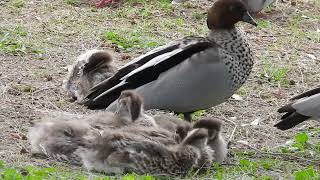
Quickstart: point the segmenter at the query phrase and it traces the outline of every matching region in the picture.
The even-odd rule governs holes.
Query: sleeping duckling
[[[164,114],[161,114],[153,116],[154,121],[156,122],[157,126],[167,130],[173,133],[176,133],[178,140],[178,142],[180,142],[186,137],[188,132],[191,130],[192,130],[192,124],[189,122],[183,120],[176,116],[173,116]]]
[[[137,94],[129,91],[124,91],[121,96],[118,108],[117,113],[103,112],[86,116],[73,115],[63,116],[63,115],[52,117],[47,117],[36,123],[29,130],[29,134],[28,134],[31,146],[31,152],[34,154],[41,154],[55,159],[69,161],[74,164],[79,164],[79,160],[74,153],[81,143],[82,136],[87,136],[91,134],[99,134],[99,132],[108,129],[122,128],[120,127],[135,125],[134,131],[141,133],[144,129],[138,126],[155,126],[155,123],[152,118],[144,114],[142,106],[142,100]],[[156,131],[152,128],[148,128],[148,132],[153,139],[158,139],[168,143],[173,143],[174,135],[173,137],[168,131],[159,132],[161,131]],[[172,137],[171,140],[167,137]]]
[[[208,134],[209,136],[208,140],[208,144],[214,151],[215,152],[214,159],[215,162],[222,162],[227,156],[227,144],[224,139],[221,132],[222,122],[216,119],[209,118],[205,118],[197,121],[193,124],[193,128],[204,128],[208,130]]]
[[[193,129],[182,142],[178,144],[166,145],[148,139],[140,135],[123,131],[111,130],[113,131],[104,131],[102,134],[95,137],[86,137],[87,142],[83,147],[79,149],[79,153],[85,166],[89,170],[93,170],[108,173],[117,173],[133,172],[141,174],[148,173],[155,175],[164,175],[183,176],[187,174],[187,172],[193,168],[202,167],[203,157],[211,164],[214,152],[210,147],[206,145],[208,137],[208,131],[205,129]]]
[[[197,128],[203,128],[207,129],[209,134],[208,145],[215,151],[214,160],[216,162],[221,163],[227,156],[227,144],[224,139],[221,132],[222,126],[222,122],[216,119],[208,118],[201,119],[196,121],[192,124],[188,122],[182,120],[177,117],[170,116],[164,115],[157,115],[159,116],[154,116],[154,118],[157,124],[161,127],[168,130],[173,133],[176,133],[177,135],[180,139],[184,139],[191,130]]]
[[[193,123],[193,124],[189,122],[184,121],[178,117],[161,114],[153,117],[158,126],[163,128],[173,133],[176,133],[176,138],[178,142],[183,139],[187,136],[188,132],[195,128],[203,128],[207,129],[209,133],[209,137],[208,144],[215,152],[214,159],[215,157],[214,161],[220,163],[227,157],[227,144],[224,139],[221,132],[222,122],[216,119],[208,118],[198,120]]]
[[[85,135],[91,129],[88,123],[82,120],[72,121],[71,119],[70,121],[63,119],[53,119],[47,118],[42,121],[35,123],[34,126],[29,129],[28,138],[30,142],[31,146],[31,153],[35,155],[44,155],[51,158],[56,159],[60,161],[66,161],[79,166],[81,162],[78,156],[73,153],[78,149],[78,144],[77,139],[80,137]]]
[[[67,78],[63,82],[63,87],[67,94],[69,96],[78,102],[82,101],[84,97],[88,93],[91,88],[99,83],[104,80],[112,76],[116,72],[116,68],[112,64],[112,58],[110,54],[106,51],[93,49],[85,52],[85,53],[80,55],[70,69]]]

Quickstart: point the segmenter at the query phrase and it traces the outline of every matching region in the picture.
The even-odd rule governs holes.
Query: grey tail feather
[[[305,97],[307,97],[320,93],[320,87],[318,88],[316,88],[303,93],[299,95],[292,98],[291,100],[295,100],[298,99]]]
[[[287,130],[294,127],[299,124],[305,121],[311,117],[305,116],[296,112],[289,112],[284,115],[283,115],[281,119],[283,119],[278,123],[274,125],[274,126],[281,130]]]

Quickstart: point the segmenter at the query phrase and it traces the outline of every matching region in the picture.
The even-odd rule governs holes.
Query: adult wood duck
[[[184,119],[191,120],[190,113],[202,109],[210,108],[227,100],[238,89],[245,83],[252,69],[254,62],[254,56],[250,45],[243,31],[236,27],[235,24],[240,21],[246,22],[256,26],[257,24],[250,15],[244,4],[239,0],[217,0],[208,11],[207,21],[207,25],[210,31],[206,37],[186,37],[182,39],[157,48],[133,60],[121,68],[112,76],[91,89],[90,92],[82,103],[92,109],[105,108],[112,111],[115,109],[117,102],[116,100],[124,89],[132,89],[143,97],[145,104],[145,109],[157,109],[170,110],[186,114]]]

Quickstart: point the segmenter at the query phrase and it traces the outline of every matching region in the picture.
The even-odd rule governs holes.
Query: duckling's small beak
[[[242,21],[245,22],[249,23],[255,26],[257,26],[257,23],[256,22],[249,13],[248,11],[247,11],[242,18]]]

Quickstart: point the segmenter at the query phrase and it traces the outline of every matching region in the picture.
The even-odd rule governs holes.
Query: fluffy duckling
[[[29,129],[28,138],[30,142],[31,146],[31,153],[34,154],[44,155],[51,158],[56,159],[60,161],[67,161],[73,164],[79,165],[81,162],[78,156],[74,153],[78,148],[78,138],[85,136],[90,129],[90,125],[86,122],[81,120],[75,121],[70,121],[63,119],[53,119],[47,118],[40,122],[35,123],[34,126]]]
[[[169,131],[176,134],[179,142],[186,137],[188,132],[191,130],[192,130],[192,125],[190,122],[184,121],[178,117],[164,114],[161,114],[153,116],[153,118],[155,121],[158,127],[160,127]]]
[[[81,102],[84,97],[92,87],[111,76],[116,72],[116,68],[112,64],[112,58],[110,54],[106,51],[100,50],[94,50],[96,49],[87,51],[83,54],[78,57],[76,62],[69,68],[69,73],[66,79],[64,80],[63,85],[64,90],[66,91],[68,95],[79,102]]]
[[[253,53],[244,33],[234,25],[238,22],[243,21],[253,25],[257,25],[248,12],[245,5],[239,0],[217,0],[209,10],[207,18],[207,24],[210,31],[206,37],[187,37],[157,48],[133,60],[124,66],[113,76],[94,87],[90,91],[84,102],[85,105],[92,109],[103,108],[107,107],[107,110],[114,111],[117,103],[116,99],[120,96],[122,90],[132,89],[144,98],[144,106],[146,110],[153,109],[158,109],[169,110],[186,114],[202,109],[206,109],[219,104],[227,100],[240,87],[244,84],[251,72],[254,62],[254,58]]]
[[[282,107],[277,111],[280,113],[286,113],[281,117],[281,121],[274,126],[278,128],[278,129],[285,130],[292,128],[297,125],[307,120],[311,119],[316,120],[320,122],[320,88],[315,88],[315,89],[308,91],[297,96],[291,99],[296,101]]]
[[[215,162],[222,162],[227,156],[227,145],[221,132],[222,128],[222,122],[216,119],[210,118],[201,119],[196,121],[192,124],[188,122],[181,120],[180,118],[166,115],[158,115],[153,117],[158,126],[168,130],[169,131],[177,134],[177,138],[181,139],[185,138],[190,131],[195,128],[204,128],[208,130],[209,135],[208,144],[215,152]]]
[[[172,145],[166,145],[150,140],[144,138],[146,137],[126,132],[104,131],[101,136],[87,138],[87,144],[83,148],[79,149],[79,153],[86,167],[90,170],[101,171],[107,173],[118,173],[133,172],[141,174],[148,173],[155,175],[161,175],[184,176],[190,169],[203,166],[199,163],[205,158],[207,162],[211,162],[213,159],[212,155],[215,153],[206,145],[208,137],[208,131],[205,129],[193,129],[181,143]]]
[[[274,3],[277,0],[242,0],[246,6],[249,11],[249,12],[253,13],[257,13],[261,11],[261,10]]]
[[[227,144],[225,141],[223,136],[221,132],[222,126],[222,122],[216,119],[208,118],[204,119],[202,119],[197,121],[193,124],[193,128],[204,128],[208,130],[208,144],[214,151],[215,152],[214,159],[215,162],[222,162],[227,156],[227,152],[228,152],[227,148]]]
[[[106,112],[102,112],[86,116],[81,116],[80,120],[78,115],[74,115],[49,117],[44,118],[42,121],[34,123],[34,126],[29,129],[29,134],[28,134],[31,146],[31,152],[34,154],[41,154],[56,159],[69,161],[74,164],[79,164],[78,156],[75,153],[81,143],[82,137],[91,135],[92,134],[99,134],[99,132],[108,129],[117,129],[125,126],[134,127],[132,131],[143,134],[143,130],[147,129],[145,134],[150,134],[149,137],[155,140],[162,141],[170,144],[175,142],[175,136],[166,131],[157,131],[150,126],[156,127],[156,124],[151,117],[148,116],[143,113],[142,102],[141,98],[136,93],[128,91],[124,91],[119,99],[119,105],[116,113]],[[151,128],[144,128],[149,127]]]

